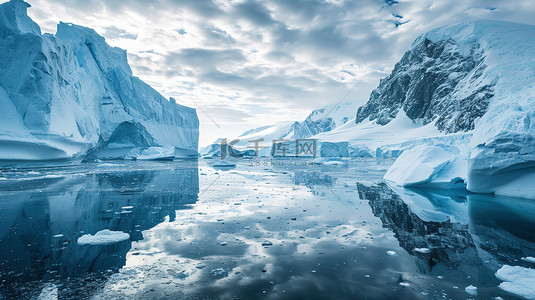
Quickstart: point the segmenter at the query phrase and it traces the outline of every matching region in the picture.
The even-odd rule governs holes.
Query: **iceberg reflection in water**
[[[0,294],[9,299],[37,297],[41,292],[42,286],[49,282],[60,283],[51,290],[61,298],[72,298],[88,296],[100,288],[104,279],[124,266],[126,262],[126,255],[134,241],[143,240],[143,231],[151,228],[165,220],[174,221],[178,209],[186,209],[198,199],[198,170],[196,162],[186,162],[179,166],[150,163],[120,163],[116,164],[96,164],[73,168],[44,169],[39,171],[13,171],[1,173],[5,180],[0,181]],[[94,234],[105,229],[130,234],[130,239],[106,245],[81,245],[76,242],[84,234]]]
[[[534,202],[459,192],[444,192],[390,187],[381,179],[389,165],[373,159],[348,161],[344,166],[307,165],[289,159],[269,166],[255,167],[244,161],[236,161],[236,168],[223,171],[202,160],[198,162],[119,162],[32,171],[3,171],[0,176],[0,294],[7,298],[57,297],[67,299],[128,299],[132,298],[169,299],[436,299],[440,298],[463,299],[473,297],[468,291],[486,299],[500,296],[505,299],[517,297],[497,287],[502,283],[494,274],[504,265],[531,267],[522,257],[535,257]],[[89,235],[91,242],[97,232],[112,240],[115,235],[121,239],[103,246],[96,242],[81,246],[77,241],[82,235]],[[123,241],[126,233],[131,238]]]

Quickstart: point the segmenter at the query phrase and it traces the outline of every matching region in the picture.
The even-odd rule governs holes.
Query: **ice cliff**
[[[133,75],[128,63],[125,51],[108,45],[104,39],[91,29],[71,24],[59,23],[56,35],[46,34],[42,35],[39,26],[27,16],[28,4],[21,0],[12,0],[0,6],[0,105],[2,113],[0,117],[0,160],[49,160],[83,158],[88,156],[100,158],[122,158],[133,149],[143,150],[152,147],[175,147],[175,157],[196,157],[198,144],[198,118],[195,110],[169,101],[148,85]]]

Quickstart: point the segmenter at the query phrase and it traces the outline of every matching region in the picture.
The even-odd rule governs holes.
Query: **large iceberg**
[[[196,157],[198,144],[198,118],[195,110],[169,101],[137,77],[133,76],[124,50],[111,47],[92,29],[65,23],[59,23],[56,35],[46,34],[42,35],[39,26],[26,15],[29,4],[21,0],[12,0],[0,6],[0,105],[2,112],[0,118],[0,160],[49,160],[82,158],[89,154],[98,158],[122,158],[134,148],[148,148],[169,145],[174,147],[176,156],[185,157]]]

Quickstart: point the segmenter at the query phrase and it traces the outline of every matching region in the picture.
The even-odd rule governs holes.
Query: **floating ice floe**
[[[532,263],[535,263],[535,257],[522,257],[521,260]]]
[[[130,234],[118,231],[110,231],[109,229],[105,229],[98,232],[94,235],[87,234],[80,237],[77,241],[79,245],[105,245],[117,243],[131,239],[130,238]]]
[[[429,253],[432,251],[428,248],[414,248],[413,251],[420,253]]]
[[[465,290],[467,293],[473,296],[476,296],[477,294],[477,287],[473,286],[474,285],[470,285],[466,287]]]
[[[526,268],[519,266],[515,266],[503,265],[496,273],[496,277],[504,282],[500,283],[499,288],[503,290],[517,295],[529,299],[535,299],[535,269]]]

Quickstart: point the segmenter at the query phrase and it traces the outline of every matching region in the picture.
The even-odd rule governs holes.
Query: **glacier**
[[[168,100],[133,74],[127,60],[126,52],[122,49],[110,47],[103,38],[92,29],[66,23],[59,23],[56,34],[41,34],[40,28],[27,14],[28,4],[21,0],[12,0],[0,6],[0,105],[3,113],[0,119],[0,161],[32,161],[102,159],[123,159],[132,149],[173,146],[176,157],[197,157],[199,126],[196,110]]]

